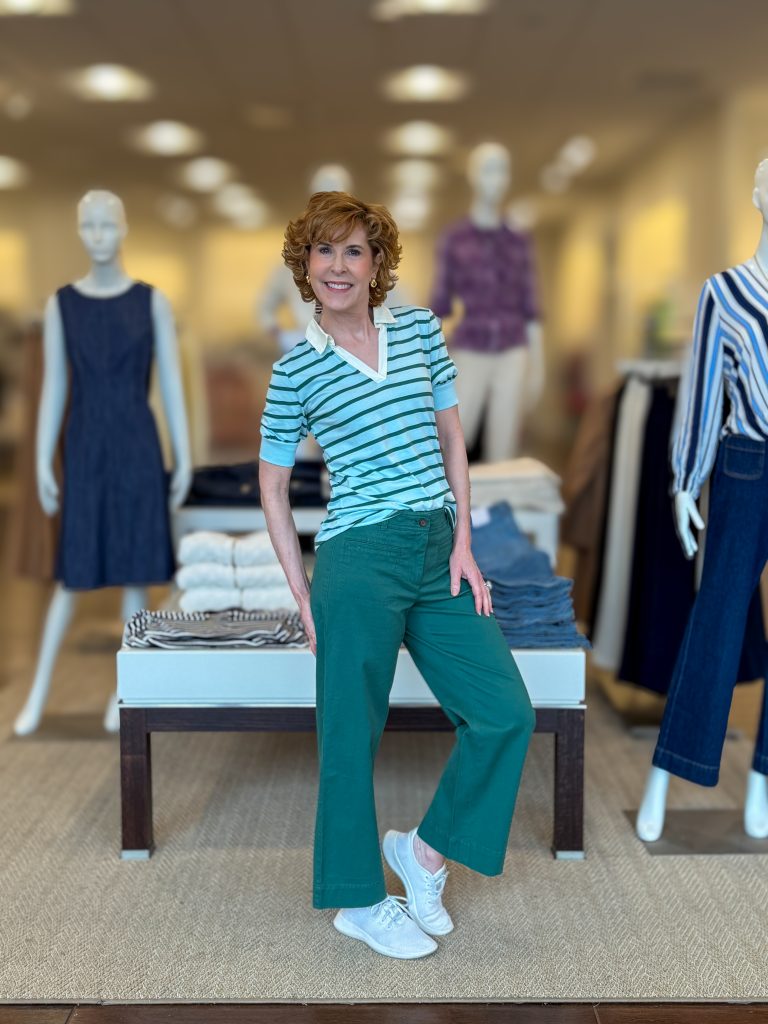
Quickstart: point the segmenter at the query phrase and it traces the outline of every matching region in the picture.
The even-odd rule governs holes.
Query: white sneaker
[[[452,931],[454,926],[450,916],[442,904],[442,895],[448,873],[444,864],[434,875],[418,863],[413,849],[416,827],[406,834],[391,829],[384,835],[383,852],[387,863],[400,878],[406,889],[408,913],[424,932],[430,935],[445,935]]]
[[[388,895],[383,901],[370,907],[340,909],[334,919],[333,924],[337,930],[350,937],[362,940],[375,951],[387,956],[402,959],[412,959],[427,956],[437,949],[437,943],[422,931],[406,912],[403,898]]]

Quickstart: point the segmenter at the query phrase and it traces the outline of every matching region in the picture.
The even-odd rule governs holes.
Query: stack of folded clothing
[[[510,505],[500,501],[489,508],[472,511],[472,551],[483,576],[490,581],[494,614],[510,647],[517,648],[560,648],[589,647],[589,642],[576,628],[571,598],[572,580],[554,576],[547,554],[535,549],[516,524]]]
[[[123,646],[138,648],[158,647],[171,650],[189,647],[257,647],[278,645],[295,647],[307,645],[307,638],[300,616],[296,613],[281,613],[234,610],[212,613],[186,613],[163,610],[155,611],[142,610],[134,614],[126,623],[123,638]]]
[[[226,534],[207,531],[197,531],[183,537],[179,548],[178,559],[181,566],[176,575],[176,582],[181,591],[179,606],[183,612],[211,612],[229,609],[262,610],[296,610],[297,606],[266,531],[258,531],[240,538],[234,538]]]
[[[557,474],[540,461],[527,457],[491,463],[473,463],[469,468],[473,505],[478,507],[489,506],[497,502],[506,501],[512,508],[559,514],[565,509],[560,492],[561,481]]]

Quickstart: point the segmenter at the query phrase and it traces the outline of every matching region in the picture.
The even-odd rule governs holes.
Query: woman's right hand
[[[311,652],[316,656],[316,632],[311,608],[309,595],[299,603],[299,610],[301,619],[308,639]]]

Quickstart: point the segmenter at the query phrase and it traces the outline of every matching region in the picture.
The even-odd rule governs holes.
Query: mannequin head
[[[755,173],[754,186],[752,198],[753,204],[760,212],[765,222],[768,223],[768,159],[764,159],[758,165]]]
[[[120,250],[123,241],[127,233],[127,224],[122,200],[112,192],[101,190],[93,190],[85,194],[78,204],[78,232],[83,245],[94,263],[105,264],[114,261]]]
[[[511,155],[505,147],[497,143],[487,142],[479,145],[472,150],[469,156],[467,168],[467,177],[476,198],[493,205],[500,204],[510,185],[511,179]]]
[[[352,181],[350,173],[344,166],[337,164],[325,164],[316,169],[310,183],[310,195],[319,192],[339,192],[352,193]]]

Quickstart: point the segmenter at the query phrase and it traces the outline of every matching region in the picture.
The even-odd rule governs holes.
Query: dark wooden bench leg
[[[126,859],[149,859],[154,848],[152,810],[151,749],[151,735],[148,730],[145,710],[140,708],[120,708],[122,843],[121,858]]]
[[[555,745],[554,770],[554,829],[553,852],[557,859],[583,859],[584,852],[584,711],[576,709],[558,710],[554,741]]]

